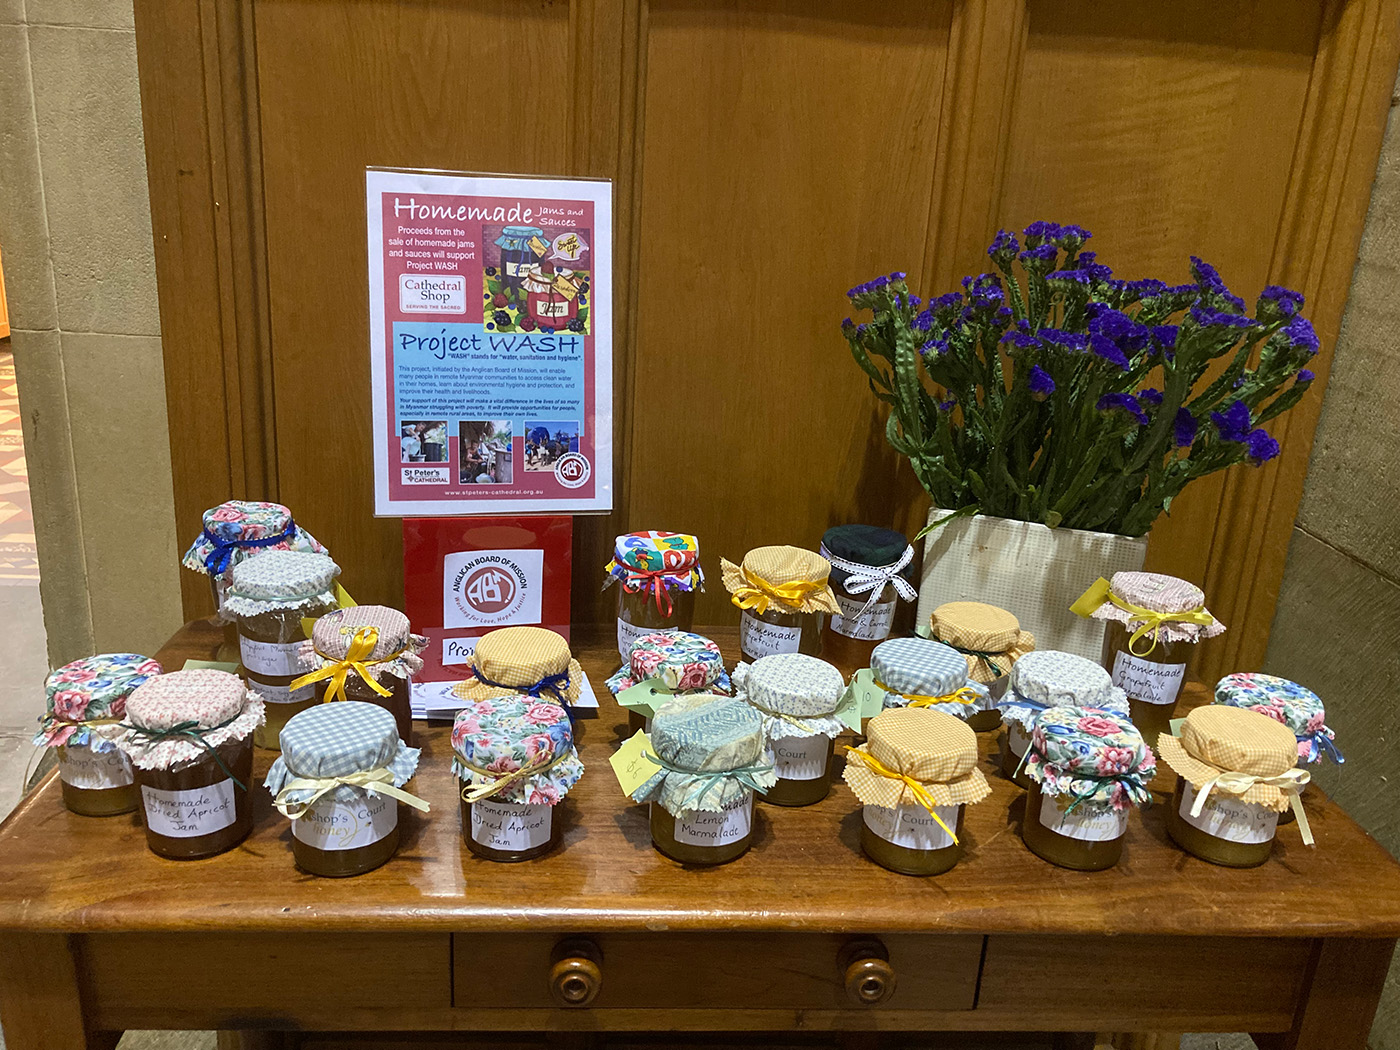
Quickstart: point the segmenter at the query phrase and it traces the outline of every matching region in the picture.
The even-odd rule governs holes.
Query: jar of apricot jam
[[[617,582],[617,641],[619,654],[625,664],[634,642],[641,636],[664,630],[690,630],[693,622],[695,595],[703,589],[704,579],[699,563],[698,542],[694,536],[668,532],[645,531],[616,536],[613,560],[606,566],[605,588]]]

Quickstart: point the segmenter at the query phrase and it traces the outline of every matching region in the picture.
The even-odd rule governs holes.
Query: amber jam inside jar
[[[244,785],[252,784],[252,738],[226,742],[216,749],[221,765],[211,753],[165,770],[134,769],[140,791],[148,847],[159,856],[174,859],[202,858],[227,851],[240,843],[252,830],[252,807],[248,791],[234,783],[224,766]]]
[[[1103,806],[1090,807],[1085,802],[1068,814],[1054,797],[1044,794],[1039,783],[1031,781],[1022,826],[1022,838],[1029,849],[1044,860],[1062,867],[1083,871],[1104,870],[1116,864],[1121,857],[1129,810],[1115,811]]]
[[[308,685],[293,691],[290,683],[307,671],[300,659],[300,644],[306,640],[302,625],[303,617],[318,617],[337,608],[333,600],[289,610],[274,610],[237,619],[242,672],[250,687],[261,695],[266,702],[266,723],[254,731],[253,742],[259,748],[280,750],[279,739],[281,730],[292,716],[318,702],[315,687]]]
[[[764,656],[780,653],[797,652],[818,657],[822,652],[822,620],[825,614],[817,612],[811,613],[783,611],[771,604],[767,611],[761,614],[749,609],[740,610],[740,645],[742,658],[750,663]]]
[[[897,873],[916,876],[938,875],[950,870],[962,857],[963,847],[954,841],[922,806],[902,805],[892,808],[870,805],[863,806],[860,844],[866,855],[877,864]],[[964,805],[935,806],[940,819],[957,833],[962,832]]]
[[[345,692],[347,699],[369,703],[386,709],[394,716],[398,733],[403,742],[411,747],[414,743],[409,681],[386,673],[378,680],[381,687],[390,690],[390,696],[382,696],[365,682],[357,673],[352,671],[345,678]],[[324,702],[330,681],[322,680],[309,687],[313,692],[313,703]],[[268,713],[271,718],[272,708],[269,704]]]
[[[66,807],[73,813],[86,816],[107,816],[128,813],[138,808],[140,801],[130,761],[124,753],[116,749],[98,752],[85,745],[70,744],[57,747],[57,757],[62,795]]]
[[[1169,641],[1162,636],[1150,653],[1140,657],[1129,651],[1130,634],[1125,625],[1116,621],[1108,621],[1102,663],[1110,673],[1114,685],[1123,688],[1128,698],[1130,719],[1149,746],[1155,750],[1159,734],[1170,731],[1170,723],[1175,714],[1177,696],[1186,676],[1186,659],[1189,643]],[[1150,642],[1140,639],[1136,647],[1140,651],[1146,649]]]
[[[1021,788],[1029,790],[1034,783],[1026,774],[1021,760],[1029,746],[1029,735],[1017,722],[1009,722],[1002,742],[1001,759],[1001,772]]]
[[[1213,792],[1207,800],[1200,817],[1190,817],[1190,810],[1195,800],[1195,791],[1179,776],[1167,815],[1166,826],[1170,837],[1185,851],[1214,864],[1239,868],[1253,867],[1265,863],[1272,851],[1279,814],[1262,806],[1244,802],[1238,798]]]
[[[488,860],[502,862],[526,861],[545,855],[559,844],[561,823],[556,817],[553,807],[549,805],[502,802],[492,799],[481,799],[474,803],[462,798],[461,813],[463,836],[470,853]],[[459,790],[465,786],[459,780]]]
[[[897,594],[892,584],[886,583],[862,616],[869,594],[854,596],[848,594],[839,586],[833,589],[837,603],[841,610],[840,615],[823,615],[820,655],[847,676],[869,665],[871,653],[879,643],[889,637],[897,602]]]
[[[835,740],[824,735],[803,737],[795,736],[774,739],[771,748],[775,762],[776,784],[763,795],[764,802],[785,806],[805,806],[819,802],[829,794],[832,782],[832,762]]]
[[[373,870],[388,861],[397,850],[400,838],[398,800],[382,795],[371,796],[363,790],[342,788],[330,794],[353,791],[354,798],[337,799],[325,795],[292,823],[292,848],[294,860],[298,867],[311,874],[326,877],[350,877]]]
[[[650,803],[650,827],[654,847],[666,856],[685,864],[711,866],[730,862],[743,855],[750,847],[752,840],[753,792],[746,790],[740,798],[729,804],[720,812],[686,811],[679,817],[674,816],[659,803]]]
[[[655,592],[648,586],[636,592],[629,592],[622,585],[617,585],[617,638],[618,650],[624,665],[628,663],[632,644],[641,636],[660,630],[672,629],[691,630],[694,616],[695,590],[685,591],[676,586],[669,586],[663,581],[670,599],[670,613],[666,614],[667,600],[663,595],[659,609]]]

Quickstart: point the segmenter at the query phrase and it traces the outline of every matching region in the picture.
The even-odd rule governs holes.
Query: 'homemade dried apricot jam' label
[[[231,826],[236,819],[235,798],[236,786],[230,778],[209,786],[184,790],[162,790],[143,784],[141,788],[147,827],[156,834],[167,837],[190,838],[204,836]]]
[[[488,800],[478,800],[471,805],[471,836],[474,841],[489,848],[504,851],[520,851],[546,844],[551,838],[552,807],[547,805],[515,803],[499,803]]]

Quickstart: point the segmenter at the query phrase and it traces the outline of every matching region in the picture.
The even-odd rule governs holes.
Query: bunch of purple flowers
[[[1275,285],[1264,288],[1251,315],[1210,264],[1192,256],[1190,283],[1170,286],[1156,279],[1121,281],[1084,246],[1092,235],[1080,226],[1035,221],[1018,236],[1001,230],[987,251],[998,271],[963,278],[962,289],[925,302],[909,292],[903,272],[875,278],[847,293],[855,309],[872,311],[871,320],[841,324],[852,352],[878,398],[892,405],[886,433],[892,446],[906,457],[939,508],[1133,536],[1143,535],[1189,481],[1245,461],[1259,466],[1279,455],[1279,444],[1262,425],[1298,403],[1314,376],[1307,366],[1320,347],[1299,293]]]

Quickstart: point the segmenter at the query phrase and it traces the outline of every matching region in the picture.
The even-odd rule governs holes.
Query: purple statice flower
[[[847,297],[853,299],[867,293],[872,289],[868,282],[857,285],[847,291]]]
[[[1159,325],[1152,328],[1152,336],[1157,345],[1165,350],[1174,348],[1179,332],[1179,326],[1173,325]]]
[[[853,333],[856,327],[854,322],[849,316],[841,321],[841,328],[843,333],[849,335]]]
[[[1315,377],[1314,373],[1308,369],[1303,369],[1298,372],[1294,379],[1294,385],[1302,387],[1306,387],[1314,381]]]
[[[1083,333],[1066,331],[1053,328],[1042,328],[1036,334],[1043,344],[1074,352],[1083,352],[1089,349],[1089,338]]]
[[[1081,226],[1071,224],[1060,226],[1053,239],[1062,250],[1072,254],[1087,241],[1092,238],[1092,233]]]
[[[904,302],[902,295],[900,293],[896,292],[892,298],[893,306],[897,309],[902,309]]]
[[[1228,442],[1241,443],[1247,440],[1252,420],[1248,406],[1242,400],[1236,400],[1223,412],[1211,412],[1210,419],[1215,425],[1222,440]]]
[[[1241,313],[1246,309],[1242,299],[1232,294],[1215,268],[1197,257],[1191,256],[1191,269],[1199,288],[1203,291],[1223,299]]]
[[[1110,340],[1126,353],[1135,353],[1146,346],[1150,338],[1150,329],[1126,314],[1100,303],[1091,303],[1088,308],[1090,336],[1099,335]]]
[[[915,316],[911,323],[911,327],[915,330],[921,332],[928,332],[931,328],[934,322],[934,315],[932,310],[924,310]]]
[[[1097,356],[1115,365],[1121,370],[1126,371],[1130,368],[1130,362],[1118,345],[1106,336],[1096,333],[1089,337],[1090,350]]]
[[[1137,396],[1139,400],[1154,407],[1159,407],[1162,405],[1164,398],[1163,392],[1155,388],[1144,388],[1138,391]]]
[[[1015,235],[1001,228],[987,250],[987,254],[1002,267],[1009,267],[1021,248]]]
[[[940,355],[947,353],[950,347],[947,337],[939,337],[930,339],[923,344],[918,351],[921,356],[927,356],[930,352],[934,352]]]
[[[1265,430],[1261,428],[1256,428],[1247,435],[1248,457],[1253,464],[1258,466],[1278,456],[1280,452],[1279,443]]]
[[[1189,311],[1190,316],[1199,326],[1204,327],[1215,325],[1240,328],[1249,328],[1254,326],[1256,322],[1244,315],[1220,311],[1204,305],[1199,301],[1192,305]]]
[[[1312,325],[1308,320],[1302,317],[1296,317],[1280,331],[1293,348],[1305,350],[1310,356],[1316,354],[1320,348],[1320,342]]]
[[[885,287],[889,282],[889,278],[886,276],[879,276],[870,281],[868,287],[873,290]]]
[[[903,281],[907,275],[904,271],[894,271],[889,276],[889,280],[892,282]]]
[[[939,296],[931,300],[928,305],[929,310],[937,311],[956,308],[961,305],[963,298],[962,294],[958,292],[950,292]]]
[[[1037,365],[1032,365],[1028,375],[1028,387],[1032,399],[1039,402],[1046,400],[1056,390],[1056,385],[1050,375]]]
[[[1200,290],[1197,285],[1190,283],[1174,286],[1168,286],[1164,294],[1183,297],[1188,296],[1194,298],[1198,295]]]
[[[858,338],[864,337],[868,330],[868,325],[865,323],[861,323],[856,326],[855,333]]]
[[[910,294],[908,298],[909,305],[911,309],[917,309],[922,305],[922,301],[919,296]]]
[[[1261,292],[1255,311],[1262,314],[1271,310],[1278,316],[1284,318],[1294,318],[1304,304],[1303,294],[1278,285],[1269,285]]]
[[[1071,285],[1087,288],[1090,282],[1088,273],[1080,269],[1072,270],[1059,270],[1048,273],[1046,279],[1053,285],[1059,285],[1066,289]]]
[[[953,408],[958,404],[957,399],[955,395],[950,395],[948,399],[944,401],[938,402],[937,406],[941,412],[951,412]]]
[[[1054,263],[1058,257],[1058,250],[1053,242],[1047,241],[1035,247],[1028,248],[1020,253],[1018,258],[1028,270],[1048,270]]]
[[[963,278],[962,285],[967,294],[969,307],[975,309],[993,310],[1004,302],[1005,295],[997,276],[990,273],[985,273],[976,277],[968,276]]]
[[[1036,337],[1014,328],[1005,333],[999,341],[1000,345],[1025,350],[1038,349],[1041,344]]]
[[[1174,439],[1177,447],[1189,448],[1194,442],[1198,428],[1198,422],[1195,416],[1185,407],[1180,407],[1177,412],[1174,422]]]
[[[1123,290],[1139,299],[1157,296],[1167,291],[1167,285],[1162,281],[1155,279],[1141,279],[1123,283]]]
[[[1112,277],[1112,271],[1110,267],[1096,262],[1097,252],[1081,252],[1078,257],[1077,262],[1080,269],[1087,273],[1092,280],[1098,282],[1109,281]]]
[[[1038,220],[1028,225],[1023,231],[1026,242],[1028,248],[1033,248],[1045,241],[1052,241],[1060,236],[1062,227],[1055,223],[1042,220]]]
[[[1145,424],[1149,421],[1147,414],[1134,395],[1120,392],[1112,392],[1101,395],[1096,404],[1097,409],[1104,412],[1115,411],[1122,412],[1130,416],[1140,424]]]

